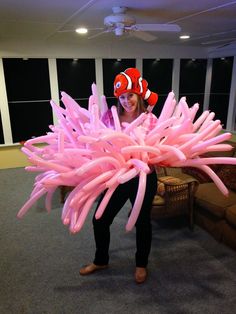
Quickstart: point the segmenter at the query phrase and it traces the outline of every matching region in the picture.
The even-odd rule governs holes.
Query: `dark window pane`
[[[22,141],[38,136],[43,135],[49,131],[49,125],[53,123],[52,114],[51,104],[47,101],[45,102],[37,102],[15,103],[9,103],[9,108],[11,125],[13,140],[14,143]]]
[[[230,57],[226,58],[221,58],[213,59],[212,68],[212,74],[211,89],[211,93],[221,93],[228,94],[230,91],[230,87],[232,74],[233,58],[234,57]]]
[[[7,93],[10,118],[13,140],[13,142],[17,142],[31,138],[33,136],[43,135],[48,129],[48,125],[52,123],[52,110],[49,102],[51,97],[50,90],[49,72],[47,59],[33,59],[25,60],[17,58],[10,59],[3,59],[3,62]]]
[[[116,75],[130,67],[135,67],[135,59],[121,59],[121,61],[117,61],[117,59],[104,59],[102,60],[103,66],[103,76],[104,94],[107,98],[107,99],[109,106],[110,106],[117,103],[116,99],[113,94],[113,90],[114,90],[113,86],[114,80]]]
[[[209,105],[210,110],[216,113],[215,119],[219,119],[222,123],[224,128],[226,128],[227,117],[229,102],[231,81],[232,77],[233,57],[229,57],[227,58],[219,58],[213,59],[212,68],[212,76],[210,96]]]
[[[50,91],[49,75],[48,66],[48,59],[33,59],[25,60],[18,58],[13,58],[11,59],[3,59],[4,72],[6,84],[7,93],[8,101],[12,101],[31,100],[31,101],[38,100],[50,100],[51,96]]]
[[[74,99],[78,102],[80,106],[87,108],[88,104],[88,97],[92,94],[91,87],[92,83],[96,83],[95,76],[95,59],[80,59],[76,60],[70,59],[57,59],[57,63],[58,81],[59,91],[63,91],[70,95]]]
[[[179,98],[186,96],[186,100],[189,106],[191,106],[198,102],[199,105],[199,109],[197,114],[197,118],[201,114],[203,110],[203,106],[205,89],[206,74],[207,60],[205,59],[181,59],[180,68],[180,75]]]
[[[163,107],[165,101],[168,94],[172,89],[172,79],[173,63],[173,59],[143,59],[143,78],[147,79],[149,89],[154,92],[158,93],[159,97],[157,104],[154,108],[152,112],[158,116],[159,116]]]
[[[225,94],[211,94],[210,97],[210,104],[209,109],[215,113],[215,118],[213,119],[219,119],[223,125],[223,128],[226,128],[227,118],[228,107],[229,101],[229,95]]]

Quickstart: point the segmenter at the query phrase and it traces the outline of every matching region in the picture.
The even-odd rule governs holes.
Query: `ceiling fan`
[[[101,32],[95,34],[87,38],[91,39],[99,36],[105,33],[109,32],[113,32],[117,36],[121,36],[128,33],[145,41],[151,41],[157,38],[152,34],[148,33],[148,31],[155,32],[180,32],[181,28],[176,24],[137,24],[135,18],[127,14],[127,9],[128,8],[124,7],[117,6],[112,8],[113,14],[105,17],[104,20],[104,26]]]

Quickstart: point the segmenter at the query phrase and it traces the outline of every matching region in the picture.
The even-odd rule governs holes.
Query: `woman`
[[[146,131],[150,130],[155,126],[157,119],[152,113],[148,113],[144,103],[145,99],[149,105],[154,105],[158,99],[158,95],[148,90],[146,81],[142,79],[138,70],[134,68],[130,68],[125,71],[117,75],[114,82],[114,94],[118,99],[118,113],[121,124],[125,124],[130,123],[138,117],[141,113],[146,112],[146,118],[142,125]],[[113,194],[101,218],[96,219],[94,214],[93,221],[94,233],[96,245],[95,259],[92,263],[80,269],[80,275],[88,275],[94,272],[108,267],[109,257],[110,231],[110,226],[117,214],[129,198],[133,207],[136,197],[139,178],[136,177],[123,184],[120,184]],[[135,276],[136,283],[143,283],[147,277],[147,271],[148,257],[150,252],[151,246],[152,230],[150,218],[150,213],[153,199],[156,193],[157,187],[157,179],[155,171],[147,175],[147,180],[145,196],[143,202],[139,216],[135,225],[136,229],[136,250],[135,259],[136,263]],[[110,109],[103,116],[103,122],[110,127],[115,126]],[[100,203],[99,201],[97,209]]]

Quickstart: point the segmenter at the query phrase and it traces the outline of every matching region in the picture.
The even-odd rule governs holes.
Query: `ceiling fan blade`
[[[149,31],[166,32],[180,32],[181,30],[180,26],[176,24],[138,24],[134,25],[134,28],[141,31]]]
[[[131,34],[136,37],[145,41],[148,42],[155,40],[157,37],[147,32],[141,31],[133,31]]]

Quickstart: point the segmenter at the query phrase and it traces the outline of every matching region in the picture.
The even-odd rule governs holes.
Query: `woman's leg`
[[[94,234],[96,246],[96,249],[94,263],[96,265],[107,265],[109,261],[109,255],[110,233],[110,227],[115,217],[122,207],[123,207],[129,196],[128,188],[126,183],[124,184],[120,184],[115,191],[112,196],[101,218],[100,219],[96,219],[94,214],[93,220]],[[102,199],[102,196],[97,206],[96,212]]]

